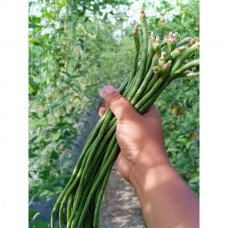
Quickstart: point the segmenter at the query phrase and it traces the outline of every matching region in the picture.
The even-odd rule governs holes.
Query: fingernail
[[[105,85],[102,90],[105,94],[109,96],[110,95],[111,95],[116,91],[114,87],[109,85]]]

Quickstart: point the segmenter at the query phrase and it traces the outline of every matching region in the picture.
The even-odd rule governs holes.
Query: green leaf
[[[30,76],[29,78],[29,85],[32,89],[33,90],[35,95],[36,95],[39,89],[39,84],[34,81]]]
[[[170,152],[179,152],[179,149],[177,148],[167,148],[167,151]]]
[[[39,156],[31,151],[29,151],[29,158],[34,158]]]
[[[36,45],[40,45],[41,47],[41,43],[38,41],[34,39],[30,38],[29,40],[29,44]]]
[[[42,193],[40,195],[41,198],[45,198],[46,199],[51,197],[52,195],[53,197],[53,192],[48,190],[46,190],[42,191]]]
[[[29,22],[37,24],[41,22],[41,17],[40,17],[33,15],[31,16],[29,16]]]
[[[30,220],[34,220],[40,213],[31,209],[29,209],[29,218]]]
[[[41,119],[40,118],[37,112],[32,112],[32,110],[29,114],[29,116],[37,119]]]
[[[50,126],[52,125],[45,121],[35,121],[31,123],[30,126],[30,130],[33,130],[38,127],[45,127]]]
[[[70,124],[67,122],[60,122],[56,124],[57,129],[58,128],[62,128],[68,126]]]
[[[50,158],[56,160],[60,157],[59,156],[57,152],[54,151],[53,150]]]
[[[61,5],[66,5],[66,0],[61,0],[60,3],[61,1]]]
[[[33,226],[33,228],[48,228],[49,227],[48,224],[43,221],[36,221]]]
[[[42,26],[40,25],[35,24],[31,23],[29,23],[29,28],[42,28]]]
[[[178,137],[177,142],[180,142],[184,144],[188,142],[189,140],[186,138],[179,138]]]
[[[54,135],[52,138],[53,141],[55,141],[59,139],[62,134],[59,132],[55,134]]]
[[[56,16],[48,12],[44,12],[42,15],[42,17],[45,17],[49,19],[54,19],[55,17]]]
[[[58,194],[63,190],[63,187],[59,186],[57,187],[55,187],[55,193]]]
[[[196,176],[194,177],[188,181],[190,182],[188,183],[195,183],[199,182],[199,178],[200,177]]]
[[[50,178],[47,179],[47,177],[45,183],[42,184],[42,186],[40,186],[40,188],[42,191],[43,192],[45,190],[51,192],[53,192],[53,181],[54,181],[53,179],[51,184],[50,180]],[[50,183],[48,183],[49,181]]]
[[[39,177],[45,180],[46,179],[49,177],[50,169],[46,170],[44,170],[40,172]]]
[[[106,12],[103,18],[104,21],[106,21],[108,17],[108,13]]]

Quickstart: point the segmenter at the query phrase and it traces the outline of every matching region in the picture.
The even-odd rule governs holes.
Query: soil
[[[103,200],[100,211],[100,228],[145,228],[146,226],[142,214],[139,202],[134,190],[132,186],[121,177],[117,170],[115,165],[114,165],[110,175],[108,183],[105,191]]]

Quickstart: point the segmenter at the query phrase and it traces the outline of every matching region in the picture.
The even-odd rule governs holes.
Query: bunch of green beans
[[[111,111],[107,109],[104,115],[98,122],[86,140],[83,150],[70,179],[57,200],[53,208],[51,216],[51,227],[54,228],[55,217],[58,213],[58,227],[71,227],[82,228],[99,227],[99,211],[103,196],[113,164],[119,152],[119,147],[117,143],[115,133],[117,120]],[[196,53],[199,51],[199,42],[195,39],[189,37],[179,40],[176,33],[170,32],[167,36],[161,37],[152,33],[149,35],[148,27],[146,17],[143,9],[140,13],[141,27],[140,32],[137,24],[133,32],[135,44],[135,52],[132,71],[119,88],[119,92],[128,99],[138,112],[142,114],[148,111],[148,110],[162,92],[175,78],[196,76],[199,75],[199,60]]]

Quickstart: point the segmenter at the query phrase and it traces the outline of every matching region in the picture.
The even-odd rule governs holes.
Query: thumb
[[[137,112],[130,103],[129,101],[119,94],[119,93],[114,87],[110,85],[107,85],[103,87],[102,91],[102,95],[106,103],[106,106],[111,109],[111,110],[119,121],[125,119],[133,118],[134,117],[139,114]]]

